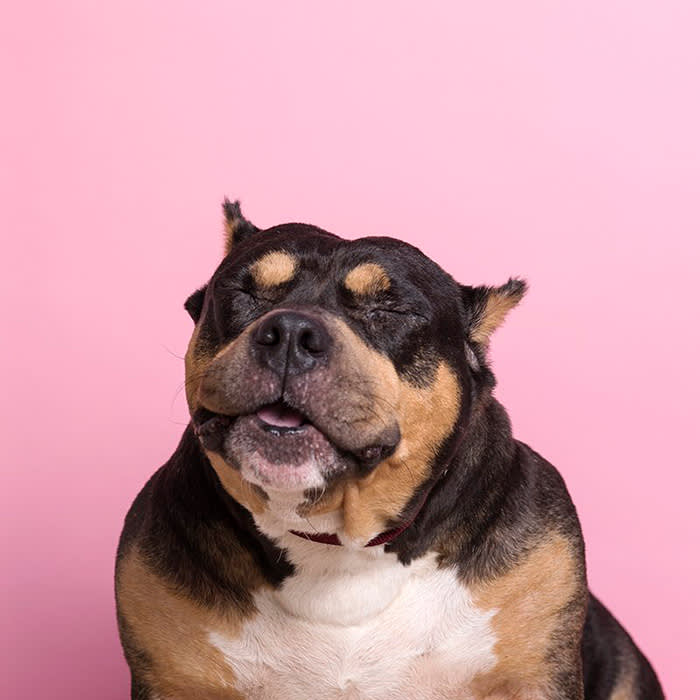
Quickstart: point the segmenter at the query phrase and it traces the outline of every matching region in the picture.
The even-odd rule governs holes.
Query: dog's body
[[[193,418],[171,460],[148,481],[127,516],[117,561],[117,600],[122,641],[132,673],[132,699],[383,700],[655,700],[663,697],[653,670],[617,622],[587,590],[583,543],[575,511],[558,471],[528,447],[513,439],[505,412],[492,396],[494,380],[485,358],[489,336],[524,293],[524,283],[512,280],[500,288],[462,287],[416,249],[390,238],[343,240],[313,227],[293,224],[260,232],[227,203],[228,253],[208,285],[190,297],[186,306],[197,323],[186,359],[188,401]]]

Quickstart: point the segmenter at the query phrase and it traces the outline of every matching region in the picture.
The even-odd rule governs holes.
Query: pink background
[[[696,2],[622,0],[443,3],[428,10],[400,2],[338,3],[138,2],[15,3],[0,21],[2,230],[3,378],[1,530],[2,698],[126,698],[127,672],[117,639],[112,596],[112,562],[123,516],[141,484],[172,452],[186,419],[182,360],[191,325],[181,306],[187,294],[209,277],[221,251],[219,203],[225,194],[242,198],[245,212],[260,226],[303,219],[348,236],[389,233],[417,244],[462,281],[500,283],[513,273],[528,277],[533,291],[496,337],[492,355],[500,382],[497,392],[510,410],[517,435],[559,466],[578,506],[587,540],[591,586],[612,607],[656,665],[670,698],[697,697],[698,565],[698,314],[696,302],[700,223],[700,11]]]

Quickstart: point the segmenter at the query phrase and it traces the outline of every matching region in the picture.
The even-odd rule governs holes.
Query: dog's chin
[[[239,416],[221,431],[215,451],[233,468],[238,469],[245,480],[260,487],[266,491],[290,492],[324,488],[332,478],[348,467],[347,460],[322,432],[313,425],[289,415],[269,414],[260,411],[255,414]]]
[[[238,465],[242,476],[246,481],[258,485],[267,492],[273,491],[296,492],[312,489],[324,488],[330,475],[339,469],[338,461],[333,454],[322,456],[323,450],[314,449],[303,441],[307,439],[320,442],[314,428],[306,428],[297,435],[287,435],[266,440],[266,444],[258,444],[254,450],[235,444],[226,451]],[[273,441],[278,441],[284,444],[276,445]]]

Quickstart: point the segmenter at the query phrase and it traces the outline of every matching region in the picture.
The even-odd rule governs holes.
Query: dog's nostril
[[[259,344],[264,345],[273,346],[279,344],[281,339],[281,335],[279,329],[273,325],[267,325],[260,329],[256,339]]]
[[[301,347],[311,353],[316,354],[324,352],[326,348],[319,335],[315,333],[310,328],[301,332],[298,342]]]

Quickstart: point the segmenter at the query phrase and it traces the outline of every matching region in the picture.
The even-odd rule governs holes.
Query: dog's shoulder
[[[223,677],[227,688],[233,684],[231,667],[208,641],[209,630],[225,628],[234,634],[255,611],[254,594],[260,588],[277,586],[293,569],[282,552],[267,539],[254,536],[251,514],[227,495],[210,475],[210,468],[204,462],[191,430],[187,430],[171,459],[152,476],[137,496],[126,516],[118,550],[115,577],[120,637],[136,683],[166,694],[184,688],[198,688],[206,698],[216,697]]]
[[[479,468],[485,486],[472,492],[463,488],[451,524],[441,537],[437,548],[444,565],[454,566],[463,585],[478,609],[492,611],[490,626],[497,640],[494,649],[497,661],[489,671],[476,677],[472,687],[477,697],[511,697],[528,688],[533,692],[548,686],[569,687],[570,697],[576,697],[582,680],[570,671],[577,667],[580,650],[577,642],[584,623],[587,595],[584,546],[576,511],[559,471],[526,444],[514,440],[512,451],[487,451]],[[497,419],[502,410],[497,404],[490,409]]]

